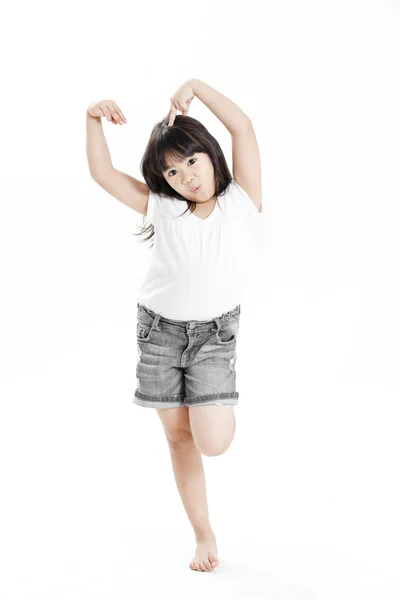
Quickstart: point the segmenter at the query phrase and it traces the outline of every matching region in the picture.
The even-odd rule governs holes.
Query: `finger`
[[[108,115],[106,107],[104,107],[100,108],[100,109],[102,113],[102,116],[106,118],[108,121],[109,119],[109,115]]]
[[[172,126],[174,122],[176,114],[176,110],[174,105],[171,101],[171,106],[169,116],[169,126]]]
[[[180,103],[176,102],[175,105],[178,111],[179,110],[181,112],[182,112],[186,109],[182,107]]]
[[[126,119],[118,105],[117,105],[114,103],[113,105],[116,111],[121,122],[127,122],[127,119]]]
[[[112,109],[111,113],[112,115],[112,121],[116,124],[121,124],[123,123],[122,119],[119,114],[115,109]]]
[[[115,103],[113,105],[116,110],[118,113],[120,117],[123,121],[127,122],[127,120],[119,106]]]
[[[110,111],[106,105],[103,110],[105,113],[105,117],[106,115],[107,120],[111,121],[112,119]]]

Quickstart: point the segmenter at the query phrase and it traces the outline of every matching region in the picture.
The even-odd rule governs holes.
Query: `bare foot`
[[[220,564],[217,555],[216,537],[212,534],[208,534],[205,538],[197,539],[197,545],[194,559],[189,565],[192,570],[203,571],[211,571]]]

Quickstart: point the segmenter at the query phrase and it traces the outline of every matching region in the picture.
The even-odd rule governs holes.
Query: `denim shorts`
[[[239,331],[240,305],[229,311],[208,321],[188,321],[172,320],[155,313],[138,302],[137,307],[137,339],[138,359],[136,369],[137,386],[132,402],[141,406],[155,408],[168,408],[214,404],[238,404],[239,394],[236,390],[236,344]]]

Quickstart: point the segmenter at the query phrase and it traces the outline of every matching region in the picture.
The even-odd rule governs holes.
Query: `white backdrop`
[[[283,0],[274,2],[130,3],[20,3],[3,10],[0,40],[2,54],[0,268],[1,277],[0,396],[0,597],[6,599],[127,599],[133,597],[201,598],[360,599],[400,597],[399,377],[400,135],[399,101],[400,5],[393,0],[342,0],[334,2]],[[253,121],[261,153],[267,237],[264,267],[242,309],[237,364],[236,439],[221,457],[204,457],[210,515],[222,565],[212,574],[202,575],[188,569],[196,544],[175,484],[167,444],[156,412],[131,403],[136,383],[136,297],[147,268],[148,246],[135,237],[143,218],[108,194],[90,178],[86,156],[85,112],[90,101],[113,98],[129,121],[123,128],[102,120],[114,167],[142,180],[139,164],[153,125],[168,113],[170,97],[185,80],[193,77],[205,81],[239,105]],[[202,121],[219,141],[232,168],[230,133],[197,97],[188,114]]]

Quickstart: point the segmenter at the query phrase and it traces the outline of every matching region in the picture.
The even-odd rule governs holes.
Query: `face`
[[[206,202],[214,197],[215,191],[214,167],[207,153],[196,153],[180,161],[170,156],[166,155],[166,160],[168,167],[162,174],[171,187],[186,199],[200,203]],[[191,190],[197,186],[201,186],[197,193]]]

